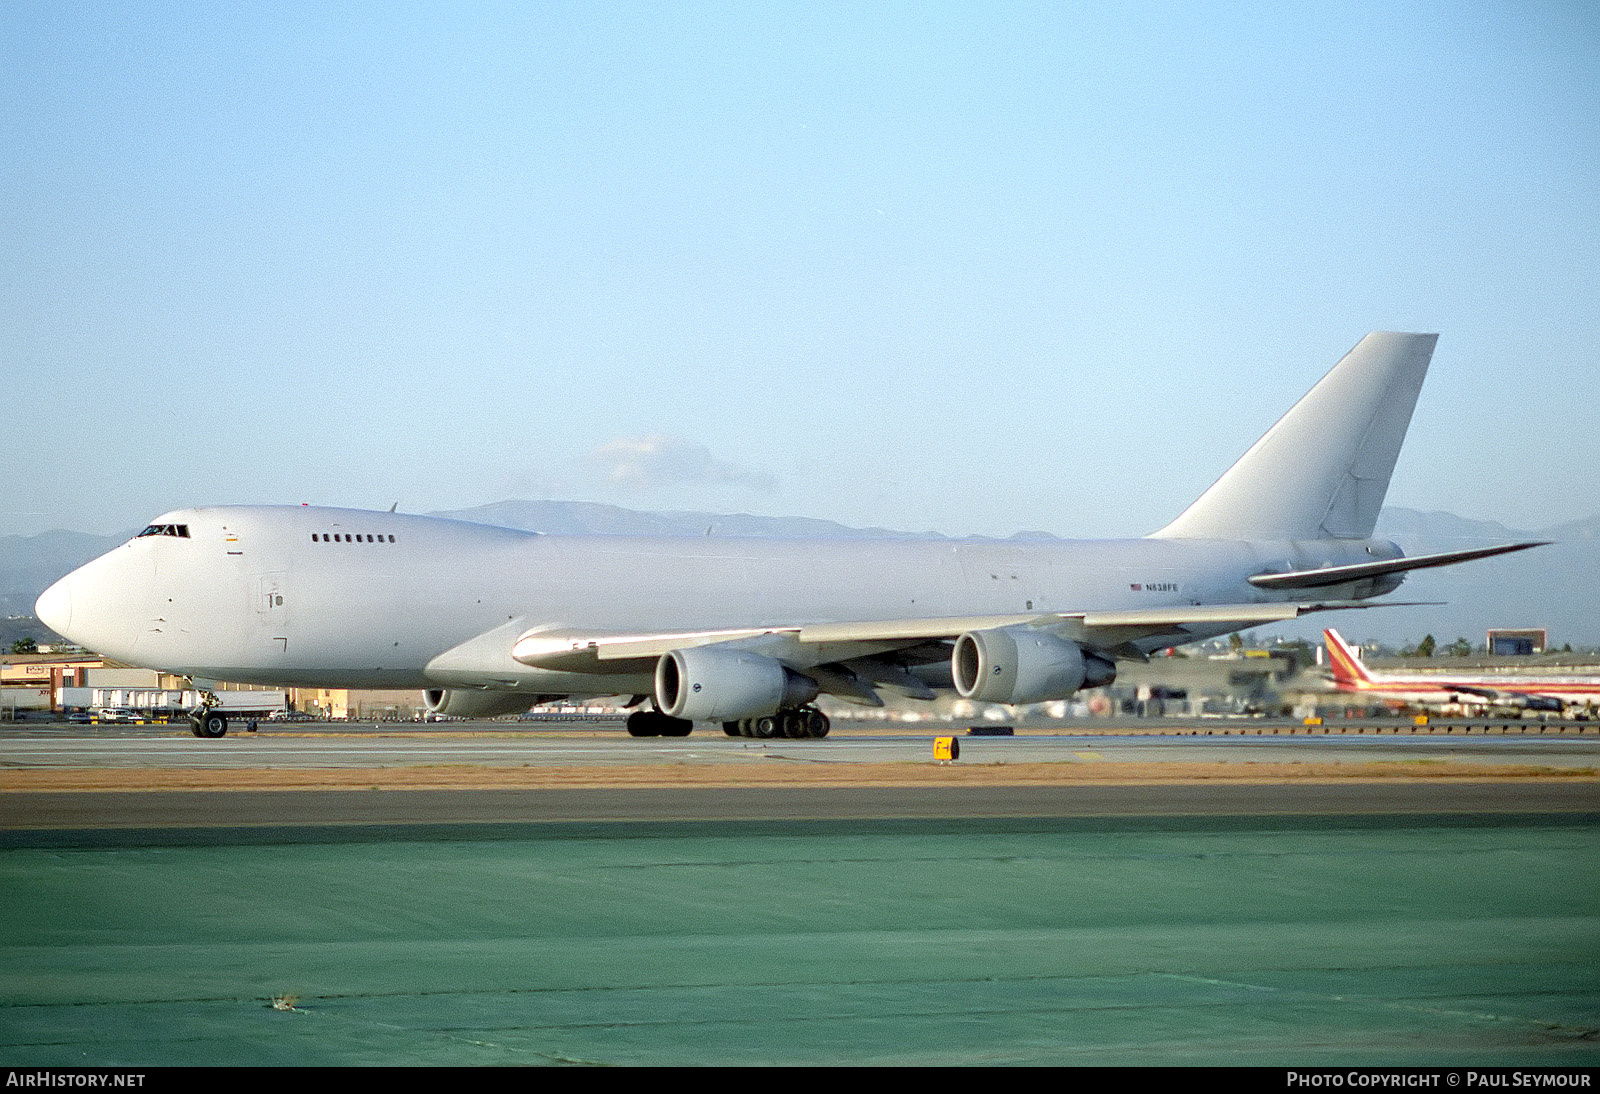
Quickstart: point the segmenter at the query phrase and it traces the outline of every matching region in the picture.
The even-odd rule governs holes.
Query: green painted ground
[[[81,848],[16,848],[0,851],[0,1065],[345,1064],[1153,1064],[1596,1064],[1600,1058],[1600,830],[1591,822],[1372,823],[1267,819],[1216,823],[1065,822],[767,826],[753,833],[710,824],[516,831],[513,838]],[[273,996],[294,997],[296,1010],[272,1010]]]

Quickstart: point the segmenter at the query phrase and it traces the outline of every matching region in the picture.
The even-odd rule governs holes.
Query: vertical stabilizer
[[[1335,682],[1340,685],[1357,686],[1372,683],[1372,677],[1355,652],[1334,629],[1326,629],[1323,633],[1330,664]]]
[[[1154,536],[1233,539],[1289,539],[1368,538],[1373,531],[1438,335],[1374,331],[1366,336],[1306,395],[1186,511]]]

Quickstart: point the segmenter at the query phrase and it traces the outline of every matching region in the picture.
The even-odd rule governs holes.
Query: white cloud
[[[672,435],[655,434],[640,437],[620,438],[595,449],[588,458],[608,486],[632,493],[640,493],[681,485],[742,487],[766,493],[775,491],[777,484],[773,476],[741,467],[718,459],[705,447]]]

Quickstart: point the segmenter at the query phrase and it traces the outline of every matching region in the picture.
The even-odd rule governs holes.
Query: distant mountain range
[[[1555,646],[1600,647],[1600,515],[1535,531],[1512,529],[1495,522],[1470,520],[1447,513],[1385,507],[1376,534],[1395,541],[1409,554],[1523,540],[1550,540],[1552,545],[1508,556],[1413,574],[1391,599],[1446,602],[1437,606],[1392,607],[1316,616],[1278,630],[1285,635],[1315,638],[1323,625],[1334,625],[1349,638],[1411,645],[1430,632],[1442,646],[1460,636],[1479,644],[1490,627],[1544,627]],[[855,528],[825,520],[687,512],[644,512],[599,503],[515,500],[430,515],[555,534],[624,534],[704,536],[863,537],[945,538],[934,534]],[[68,531],[0,537],[0,645],[7,649],[17,637],[32,636],[43,643],[52,637],[31,615],[36,597],[57,578],[132,536],[133,528],[121,535],[102,536]],[[1012,539],[1051,539],[1047,533],[1023,532]]]

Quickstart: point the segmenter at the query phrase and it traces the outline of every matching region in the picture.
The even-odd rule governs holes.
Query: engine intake
[[[672,717],[693,720],[731,721],[774,714],[781,709],[794,709],[815,698],[819,689],[814,681],[791,670],[774,659],[746,651],[708,647],[692,647],[669,652],[658,660],[655,675],[655,701],[658,710]]]
[[[1068,698],[1084,687],[1103,686],[1115,678],[1115,662],[1096,653],[1084,651],[1078,643],[1025,626],[966,632],[957,639],[951,658],[952,679],[961,698],[1011,704],[1026,704]]]

